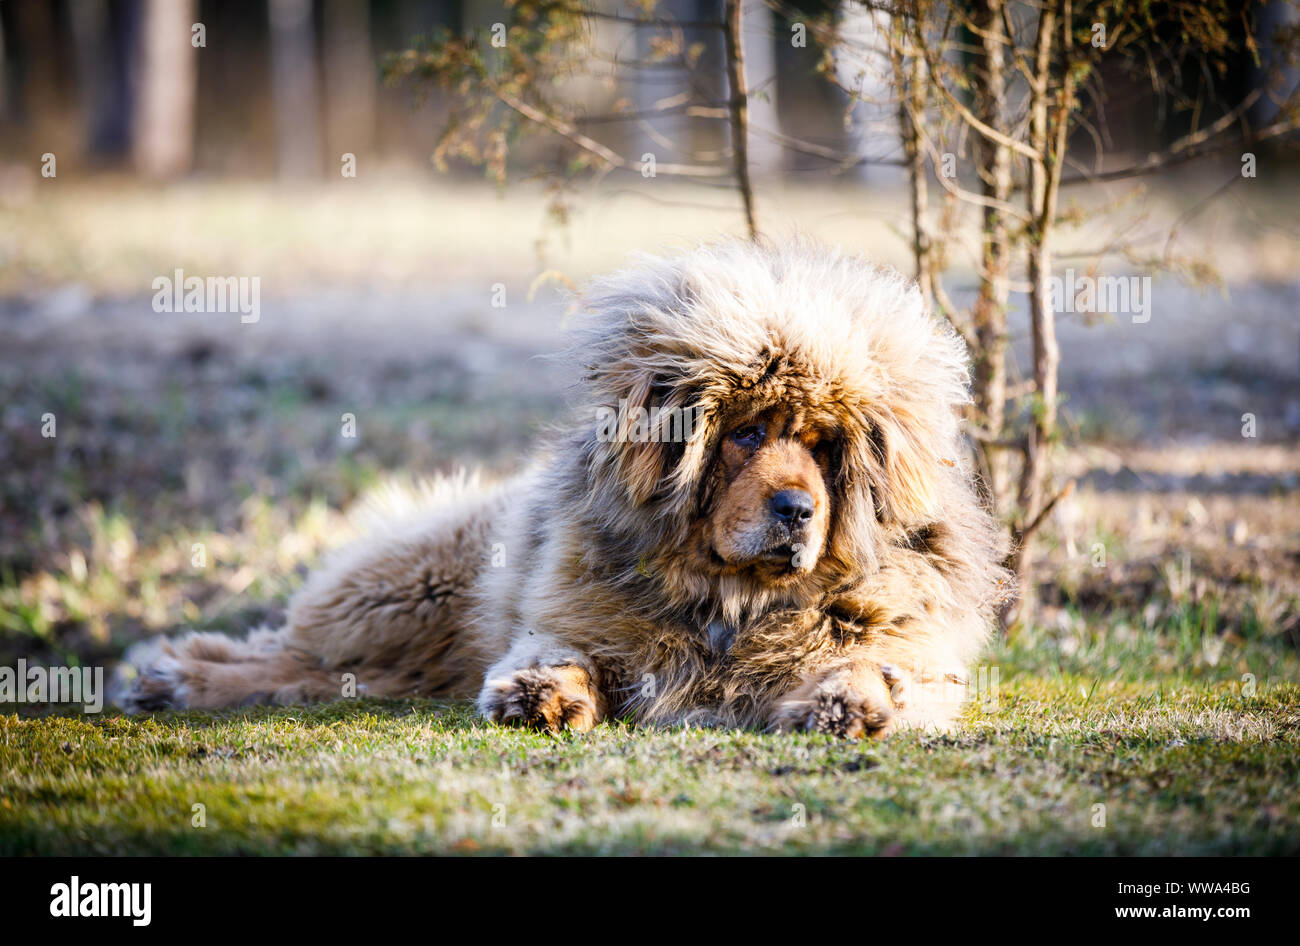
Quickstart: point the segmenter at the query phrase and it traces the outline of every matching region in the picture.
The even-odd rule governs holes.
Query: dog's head
[[[589,508],[602,532],[639,549],[638,570],[660,575],[678,596],[794,598],[875,566],[881,536],[918,527],[939,515],[958,449],[955,407],[966,399],[966,361],[962,343],[930,317],[916,288],[901,276],[823,247],[797,242],[776,247],[737,242],[707,247],[674,259],[647,259],[638,267],[597,282],[584,297],[586,318],[575,353],[583,362],[586,385],[582,439]]]
[[[699,519],[701,539],[707,542],[711,565],[725,571],[751,571],[772,583],[784,582],[801,572],[810,572],[819,560],[830,532],[834,496],[835,432],[799,426],[799,419],[780,404],[752,416],[724,418],[710,472],[713,500]]]

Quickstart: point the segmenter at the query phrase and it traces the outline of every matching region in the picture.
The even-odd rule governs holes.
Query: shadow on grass
[[[407,700],[371,698],[367,697],[301,705],[258,705],[210,710],[169,710],[148,714],[126,714],[116,707],[107,706],[100,713],[85,713],[75,708],[46,704],[0,704],[0,715],[13,714],[22,720],[71,719],[92,723],[115,720],[138,724],[151,723],[161,728],[193,730],[227,727],[233,724],[291,722],[301,725],[327,727],[368,718],[395,720],[417,716],[452,724],[447,728],[468,729],[485,723],[475,713],[472,702],[418,698]]]

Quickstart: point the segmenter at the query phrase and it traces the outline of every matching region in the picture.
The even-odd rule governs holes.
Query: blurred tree
[[[325,0],[323,28],[327,115],[327,139],[332,160],[336,163],[340,154],[370,155],[375,146],[378,67],[371,48],[371,34],[368,4],[354,0]]]
[[[512,140],[531,133],[552,136],[564,145],[541,172],[553,172],[556,216],[564,218],[566,184],[587,171],[625,170],[647,177],[676,177],[723,182],[730,178],[739,193],[748,231],[757,234],[748,156],[749,131],[741,0],[725,0],[722,19],[684,20],[661,15],[650,0],[625,13],[589,9],[576,0],[516,0],[490,29],[456,35],[444,29],[429,37],[418,37],[415,48],[387,57],[384,70],[391,82],[409,77],[445,87],[455,94],[453,109],[433,157],[441,168],[455,157],[482,165],[495,180],[505,181]],[[670,70],[679,74],[673,93],[653,99],[620,95],[601,113],[588,108],[569,91],[582,80],[593,79],[619,89],[657,82]],[[667,115],[723,123],[729,129],[731,146],[725,153],[693,146],[689,137],[666,138],[648,124]],[[723,38],[723,67],[729,88],[722,99],[717,98],[708,77],[717,64],[703,61],[704,44],[687,40],[686,30],[709,31]],[[623,154],[611,129],[626,122],[637,123],[655,142],[642,154]],[[627,30],[648,29],[645,55],[630,58],[618,51]],[[623,28],[612,39],[596,29],[597,25]]]
[[[129,37],[129,21],[122,3],[110,3],[106,0],[84,0],[72,6],[70,13],[74,45],[79,102],[83,118],[85,149],[90,155],[120,157],[128,154],[131,144],[130,110],[131,100],[127,52],[124,48]]]
[[[972,140],[972,159],[987,203],[982,207],[981,276],[978,295],[970,317],[977,344],[974,351],[975,394],[974,415],[984,429],[1002,431],[1006,410],[1007,371],[1005,353],[1007,342],[1007,312],[1010,294],[1011,243],[1008,229],[1016,222],[1002,209],[1012,198],[1012,151],[998,139],[977,134]],[[976,77],[973,96],[980,121],[1007,138],[1012,127],[1008,97],[1007,50],[1011,40],[1004,26],[1006,7],[1003,0],[974,0],[971,17],[975,41],[971,64]],[[991,453],[986,462],[988,485],[993,497],[1005,496],[1009,472],[1005,453]]]
[[[295,180],[318,178],[321,174],[322,141],[316,53],[310,0],[270,0],[272,91],[275,115],[277,172],[282,179]]]
[[[137,170],[144,176],[158,178],[173,176],[189,171],[193,164],[195,120],[194,114],[198,51],[191,45],[191,29],[197,18],[197,0],[143,0],[139,37],[138,74],[135,83],[137,104],[134,110],[132,156]]]
[[[71,144],[68,128],[66,52],[60,47],[54,7],[45,0],[15,0],[4,5],[11,20],[18,55],[14,71],[19,79],[11,100],[16,120],[30,127],[32,140],[40,153],[48,151],[64,154]]]

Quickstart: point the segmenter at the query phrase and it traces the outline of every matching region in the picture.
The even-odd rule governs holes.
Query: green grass
[[[487,726],[463,703],[355,701],[314,707],[166,714],[156,717],[86,716],[0,717],[0,854],[544,853],[1141,854],[1300,854],[1300,685],[1261,677],[1251,693],[1237,671],[1259,658],[1247,649],[1214,672],[1143,677],[1135,664],[1118,673],[1081,674],[1044,659],[1044,640],[993,653],[1000,676],[995,704],[973,704],[956,736],[905,734],[884,743],[841,741],[821,736],[600,725],[594,733],[553,736]],[[194,825],[200,804],[206,825]]]
[[[0,854],[374,852],[1186,853],[1300,854],[1300,520],[1294,500],[1295,447],[1238,439],[1204,445],[1203,401],[1184,394],[1242,380],[1181,374],[1209,365],[1194,339],[1148,337],[1159,370],[1141,398],[1105,382],[1079,388],[1073,439],[1104,441],[1070,453],[1081,486],[1043,528],[1043,623],[984,659],[1000,671],[997,705],[974,705],[957,736],[905,734],[883,744],[842,743],[822,737],[604,726],[590,734],[557,738],[484,726],[465,705],[356,701],[327,706],[128,718],[0,706]],[[510,330],[487,317],[486,286],[503,279],[517,302],[540,266],[531,249],[544,208],[540,192],[449,189],[417,180],[326,188],[308,200],[269,185],[196,182],[162,190],[71,177],[0,209],[0,233],[24,234],[0,269],[0,292],[31,325],[43,319],[43,288],[85,289],[84,312],[46,321],[40,341],[0,347],[0,662],[107,666],[137,639],[192,627],[233,632],[283,620],[284,605],[312,565],[351,534],[345,510],[376,483],[469,467],[514,471],[563,400],[563,382],[532,357],[547,332]],[[734,207],[688,214],[662,195],[601,200],[600,213],[578,215],[569,248],[554,245],[546,264],[576,278],[622,264],[624,252],[713,234],[736,221]],[[191,273],[261,273],[284,327],[302,326],[305,346],[267,345],[227,324],[168,319],[165,345],[148,305],[150,280],[179,266]],[[767,194],[768,216],[907,266],[906,247],[886,228],[862,228],[866,215],[893,210],[868,194],[798,188]],[[1224,240],[1223,222],[1202,218],[1232,253],[1221,261],[1247,294],[1258,280],[1294,283],[1298,244],[1267,227]],[[358,286],[403,317],[332,337],[330,312],[350,314]],[[1287,216],[1277,193],[1253,190],[1251,220]],[[1260,351],[1292,338],[1272,315],[1254,324]],[[1137,431],[1173,436],[1173,446],[1117,452]],[[1090,247],[1115,226],[1104,215],[1078,242]],[[358,439],[340,438],[342,413],[358,417]],[[58,438],[42,436],[44,414],[57,415]],[[427,332],[439,340],[436,351],[408,343]],[[1239,519],[1246,538],[1230,541],[1226,527]],[[1093,567],[1091,548],[1102,543],[1106,567]],[[1193,404],[1191,413],[1168,414],[1168,403]],[[1263,428],[1284,441],[1281,422]]]

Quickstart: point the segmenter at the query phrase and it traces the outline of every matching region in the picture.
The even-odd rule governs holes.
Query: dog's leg
[[[260,703],[299,703],[341,698],[351,694],[387,697],[433,696],[470,697],[477,691],[478,673],[486,661],[478,637],[466,631],[473,585],[488,554],[488,529],[495,509],[489,502],[469,497],[447,513],[435,513],[400,530],[386,529],[340,551],[311,578],[290,604],[288,626],[278,631],[258,630],[242,641],[206,631],[145,643],[128,652],[118,673],[113,700],[128,711],[151,711],[164,708],[212,708]]]
[[[823,732],[849,738],[882,738],[902,728],[950,730],[966,696],[966,671],[942,650],[927,652],[908,645],[891,646],[886,644],[865,647],[815,672],[777,702],[770,718],[772,728],[785,731],[803,730]]]
[[[212,632],[194,632],[174,639],[158,638],[138,644],[126,653],[115,681],[113,701],[127,712],[150,712],[168,709],[210,709],[257,704],[305,703],[339,698],[347,693],[350,680],[340,672],[322,667],[312,656],[289,645],[290,630],[258,629],[242,641]]]
[[[590,730],[606,716],[608,703],[599,686],[599,673],[593,662],[576,651],[542,635],[524,632],[514,643],[506,655],[488,670],[478,701],[479,710],[488,720],[557,732],[565,728],[581,731]]]

